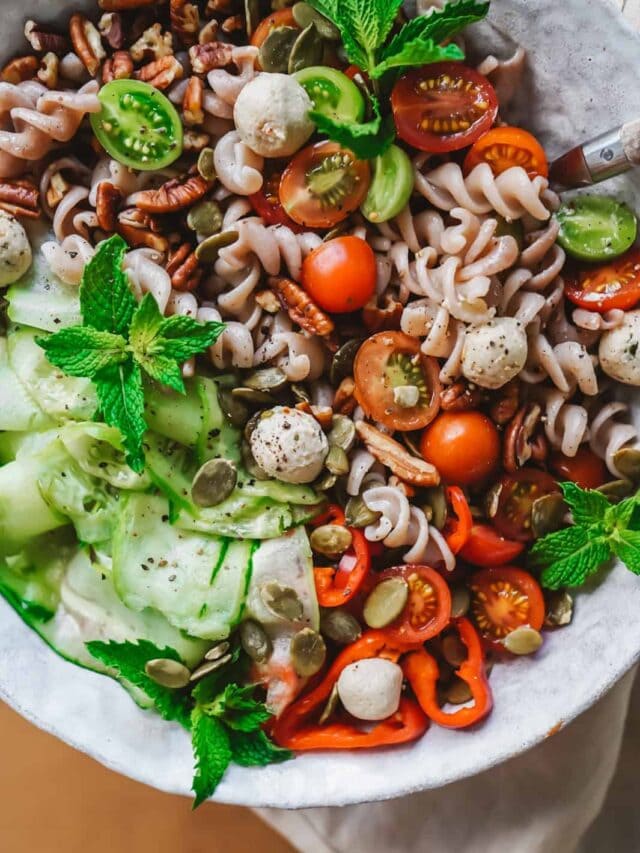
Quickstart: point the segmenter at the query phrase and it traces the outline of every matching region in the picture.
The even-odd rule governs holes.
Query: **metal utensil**
[[[554,189],[569,189],[590,186],[625,172],[640,164],[640,119],[636,119],[573,148],[555,160],[550,166],[549,178]]]

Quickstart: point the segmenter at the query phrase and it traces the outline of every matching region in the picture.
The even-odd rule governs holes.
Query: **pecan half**
[[[153,5],[155,4],[156,0],[98,0],[98,4],[100,8],[107,12],[117,12],[131,10]]]
[[[349,416],[354,412],[357,406],[357,402],[355,398],[355,380],[351,377],[346,377],[341,382],[335,393],[332,407],[335,413],[337,413]]]
[[[137,62],[156,60],[173,55],[173,45],[172,34],[168,32],[163,33],[161,23],[154,23],[152,26],[148,27],[136,41],[131,45],[130,54],[133,60]]]
[[[153,86],[158,89],[163,90],[169,87],[176,79],[180,79],[184,73],[184,69],[178,60],[173,56],[166,56],[145,65],[139,70],[135,72],[134,77]]]
[[[122,19],[120,14],[113,12],[103,14],[98,24],[98,28],[102,36],[107,42],[112,49],[117,50],[123,46],[125,40]]]
[[[158,233],[161,225],[149,214],[136,208],[130,208],[119,213],[116,230],[131,247],[147,247],[163,253],[167,251],[169,244],[167,238]]]
[[[335,326],[331,318],[320,309],[300,286],[291,280],[280,276],[273,276],[268,279],[268,285],[277,295],[283,307],[287,312],[292,321],[311,334],[326,338],[333,334]]]
[[[185,151],[199,152],[208,146],[211,141],[211,135],[201,132],[199,133],[191,129],[185,129],[183,136],[183,147]]]
[[[104,62],[102,69],[102,79],[105,84],[115,79],[126,79],[131,77],[133,73],[134,67],[132,59],[127,51],[119,50]]]
[[[175,251],[170,254],[166,269],[170,276],[173,287],[180,291],[193,291],[198,285],[202,276],[202,271],[199,267],[199,263],[194,250],[190,243],[186,242],[178,247]]]
[[[216,68],[224,68],[231,62],[233,54],[233,46],[227,43],[216,41],[192,46],[189,50],[189,55],[193,71],[198,74],[204,74]]]
[[[170,13],[171,27],[173,31],[184,45],[192,45],[196,43],[200,26],[199,12],[197,6],[185,0],[170,0]]]
[[[544,461],[548,454],[548,444],[545,435],[538,431],[542,412],[540,406],[536,404],[530,403],[522,406],[506,428],[503,447],[503,464],[506,471],[513,474],[530,460],[537,461]]]
[[[256,291],[254,297],[257,304],[265,311],[270,314],[277,314],[280,310],[281,306],[278,298],[272,290],[268,289]]]
[[[74,50],[91,76],[95,76],[102,60],[106,57],[106,53],[102,45],[100,33],[90,21],[81,14],[77,13],[71,17],[69,24],[69,33]]]
[[[99,183],[96,194],[96,211],[99,227],[107,233],[112,233],[116,230],[117,224],[117,214],[123,197],[119,188],[107,181],[103,181]]]
[[[50,89],[54,89],[58,86],[59,66],[59,58],[55,53],[49,52],[44,55],[40,62],[40,67],[37,73],[38,80]]]
[[[21,82],[32,79],[37,73],[39,66],[38,59],[34,56],[30,55],[15,58],[5,65],[0,72],[0,80],[16,85]]]
[[[186,87],[182,102],[183,117],[185,125],[192,126],[202,124],[204,120],[203,100],[204,90],[204,84],[201,78],[194,76],[190,77]]]
[[[397,301],[389,294],[385,294],[384,299],[384,305],[380,308],[375,297],[363,308],[362,315],[362,319],[365,326],[370,333],[382,331],[400,330],[400,320],[403,310],[403,305]]]
[[[206,180],[197,173],[180,178],[175,178],[170,180],[157,189],[148,190],[138,193],[135,204],[137,208],[152,213],[171,213],[189,207],[204,196],[213,187],[213,182]]]
[[[37,52],[46,53],[51,52],[61,56],[69,50],[69,39],[65,36],[56,33],[52,33],[42,30],[34,20],[29,20],[25,23],[24,32],[25,37],[33,49]]]
[[[443,389],[440,393],[440,402],[442,410],[447,411],[466,411],[478,408],[483,399],[483,392],[477,387],[471,387],[465,382],[460,380],[452,385]]]
[[[514,379],[498,390],[499,397],[493,404],[490,410],[490,417],[497,425],[503,425],[509,422],[515,415],[518,410],[520,403],[520,384],[518,380]]]
[[[440,477],[436,468],[428,462],[413,456],[399,443],[370,424],[361,421],[356,424],[356,431],[370,453],[380,462],[389,468],[400,479],[412,485],[426,487],[438,485],[440,481]]]
[[[24,180],[0,181],[0,208],[16,217],[35,218],[40,217],[39,202],[39,191],[31,182]]]

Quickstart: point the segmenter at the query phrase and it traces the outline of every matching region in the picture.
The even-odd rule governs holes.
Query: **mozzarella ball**
[[[600,340],[599,349],[600,366],[605,373],[622,383],[635,386],[640,386],[640,310],[626,312],[622,325],[617,328],[604,332]]]
[[[357,719],[368,721],[376,721],[386,719],[397,711],[400,703],[403,675],[402,669],[394,662],[379,658],[370,658],[355,662],[344,668],[337,681],[338,694],[344,708]]]
[[[0,210],[0,288],[16,282],[30,267],[32,260],[31,246],[25,230],[16,218],[4,211]]]
[[[314,107],[304,88],[292,77],[285,74],[261,73],[242,89],[234,108],[234,121],[241,140],[254,152],[264,157],[271,158],[291,156],[307,141],[316,127],[307,114]]]
[[[328,441],[319,424],[311,415],[292,408],[279,406],[263,412],[251,434],[250,445],[253,456],[256,462],[268,475],[285,482],[298,484],[311,482],[321,473],[328,450]]]
[[[527,359],[528,347],[525,329],[522,323],[515,318],[503,317],[493,319],[481,325],[469,327],[466,332],[462,352],[462,373],[470,381],[481,387],[492,389],[498,389],[518,375],[525,365]]]

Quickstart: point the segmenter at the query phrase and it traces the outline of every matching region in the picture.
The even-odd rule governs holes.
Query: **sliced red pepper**
[[[402,652],[388,638],[385,632],[372,630],[365,633],[360,639],[343,650],[337,657],[321,682],[307,694],[286,709],[273,726],[273,739],[281,746],[300,751],[319,749],[353,749],[383,746],[411,741],[421,736],[428,727],[428,720],[417,702],[404,696],[396,713],[367,730],[359,728],[351,723],[342,721],[320,725],[312,719],[322,711],[343,669],[351,663],[373,657],[383,657],[396,661]]]
[[[369,545],[361,530],[354,528],[347,528],[352,536],[352,545],[340,562],[351,560],[356,561],[350,571],[345,571],[331,567],[320,567],[314,568],[314,576],[319,605],[327,608],[340,606],[352,599],[362,586],[371,568],[371,557]],[[336,505],[330,505],[325,513],[313,521],[313,527],[328,523],[345,526],[345,515],[341,508]]]
[[[405,675],[411,686],[422,709],[432,721],[443,727],[456,729],[470,726],[478,722],[488,715],[493,705],[492,695],[486,676],[481,640],[473,625],[465,618],[452,619],[452,625],[457,628],[461,639],[468,651],[468,657],[461,665],[455,674],[468,684],[474,701],[473,706],[460,708],[452,713],[445,712],[440,706],[437,699],[437,682],[440,674],[437,662],[424,648],[409,652],[401,663]]]
[[[462,489],[456,486],[448,486],[445,492],[456,518],[449,518],[444,529],[444,533],[447,543],[453,554],[459,553],[470,537],[473,524],[473,520],[469,505]]]

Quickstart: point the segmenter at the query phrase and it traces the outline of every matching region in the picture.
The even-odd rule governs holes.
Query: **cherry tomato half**
[[[183,147],[183,133],[181,119],[173,104],[156,88],[144,82],[127,79],[116,79],[99,88],[98,96],[101,106],[100,112],[90,114],[90,122],[94,133],[100,143],[109,154],[120,163],[137,170],[153,170],[162,168],[172,163],[181,155]]]
[[[565,295],[571,302],[587,310],[603,313],[611,309],[628,310],[635,307],[640,301],[640,249],[631,249],[615,261],[604,266],[583,268],[573,275],[567,275],[565,279]]]
[[[399,79],[392,92],[391,101],[394,118],[399,135],[404,141],[421,150],[436,153],[461,149],[471,144],[490,129],[497,115],[498,101],[494,88],[487,79],[476,71],[458,62],[443,62],[430,64],[408,72]]]
[[[260,190],[256,193],[249,195],[248,198],[255,212],[269,225],[284,225],[296,233],[301,233],[304,229],[290,218],[282,207],[279,195],[279,188],[281,177],[281,172],[275,172],[266,178]]]
[[[260,48],[272,30],[278,27],[288,27],[300,29],[296,22],[291,7],[276,11],[264,18],[258,25],[252,35],[250,40],[250,44],[256,47]]]
[[[545,605],[543,594],[537,581],[528,573],[520,569],[508,566],[485,568],[470,577],[468,584],[472,596],[471,614],[482,637],[498,647],[499,641],[520,626],[527,625],[539,631],[544,621]]]
[[[578,484],[582,489],[595,489],[607,482],[610,478],[604,461],[586,447],[580,447],[574,457],[569,457],[559,452],[553,452],[549,460],[549,468],[561,479],[570,480]]]
[[[405,580],[409,588],[408,600],[402,613],[396,620],[384,629],[385,633],[391,641],[409,645],[424,642],[440,633],[450,620],[451,612],[451,594],[446,580],[432,568],[421,565],[403,565],[384,570],[378,577],[378,582],[394,577],[400,577]]]
[[[467,562],[475,566],[486,567],[506,564],[516,559],[523,551],[525,547],[524,543],[507,539],[491,526],[486,524],[474,524],[466,543],[459,552],[459,556]]]
[[[390,429],[404,431],[421,429],[432,421],[439,409],[439,396],[440,392],[439,367],[437,360],[421,354],[418,340],[400,332],[384,331],[373,335],[360,347],[354,362],[354,377],[356,385],[356,397],[367,415]],[[410,407],[395,389],[408,386],[417,388],[418,401]]]
[[[559,488],[553,477],[542,471],[531,468],[525,468],[513,474],[507,474],[502,477],[498,485],[499,493],[497,511],[492,520],[493,524],[501,534],[507,538],[525,542],[531,541],[533,537],[531,526],[531,512],[533,504],[538,498],[551,493],[559,493]]]
[[[288,165],[282,177],[279,194],[284,209],[293,220],[308,228],[331,228],[360,206],[367,194],[370,182],[370,168],[368,163],[357,159],[351,151],[341,148],[337,143],[325,141],[305,148],[299,152]]]
[[[548,165],[543,148],[534,136],[525,130],[515,127],[505,126],[491,129],[477,140],[466,155],[463,166],[465,176],[476,166],[481,163],[488,163],[494,175],[498,175],[510,168],[519,166],[525,169],[530,177],[540,176],[548,177]]]
[[[499,461],[501,450],[500,438],[496,427],[488,417],[477,411],[443,412],[427,427],[422,436],[420,448],[424,459],[435,466],[445,482],[463,485],[475,484],[481,482],[493,472]]]
[[[366,241],[356,236],[341,236],[323,243],[310,253],[302,264],[302,285],[316,303],[323,309],[331,313],[346,313],[362,308],[374,294],[376,279],[376,265],[374,252]]]

